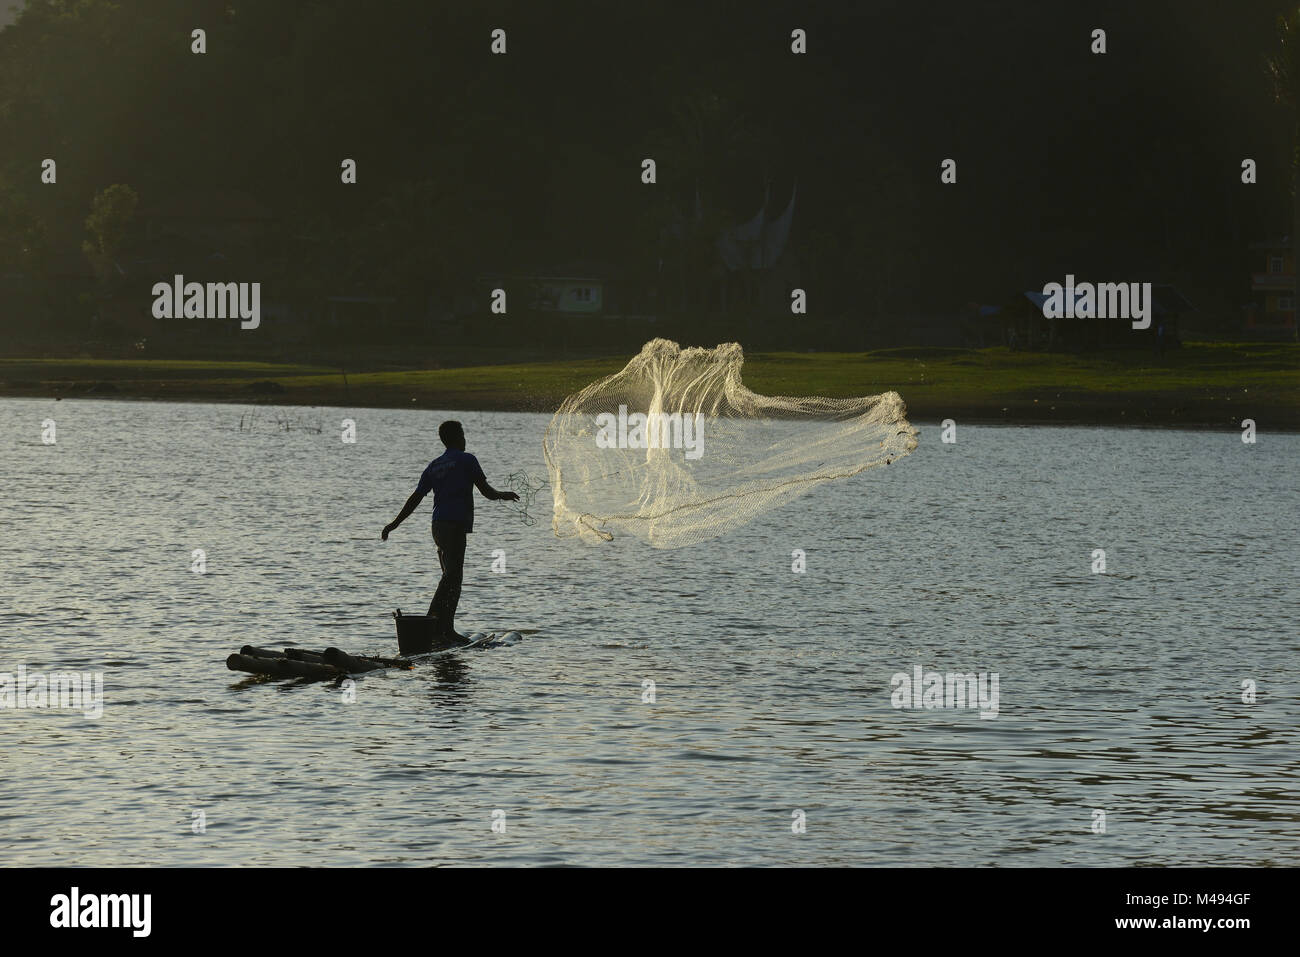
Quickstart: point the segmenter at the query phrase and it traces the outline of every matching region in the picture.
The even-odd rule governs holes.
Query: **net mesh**
[[[554,499],[554,534],[592,542],[613,540],[616,532],[631,534],[657,548],[682,547],[722,535],[824,483],[890,463],[916,448],[916,431],[906,420],[904,403],[897,393],[843,399],[757,395],[742,384],[743,349],[736,343],[685,349],[663,338],[647,342],[621,372],[597,381],[564,400],[548,427],[543,445]]]

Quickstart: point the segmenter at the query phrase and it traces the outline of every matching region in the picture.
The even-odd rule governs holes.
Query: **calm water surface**
[[[97,721],[73,711],[0,709],[0,840],[6,864],[169,865],[691,864],[988,865],[1300,864],[1299,630],[1300,436],[1265,433],[1250,447],[1236,433],[958,426],[958,443],[944,446],[934,423],[921,423],[920,449],[896,465],[824,487],[721,540],[660,552],[625,537],[598,548],[552,537],[544,492],[532,528],[504,506],[479,499],[458,623],[462,630],[540,629],[525,641],[358,680],[354,704],[329,684],[262,683],[225,670],[224,657],[246,643],[392,653],[392,608],[422,611],[438,578],[426,505],[384,544],[378,536],[438,452],[436,411],[266,408],[241,432],[241,406],[0,400],[0,671],[102,670],[105,712]],[[455,413],[494,485],[519,468],[542,478],[543,415]],[[996,719],[966,709],[898,710],[891,703],[891,677],[919,665],[927,671],[997,672],[1001,691]],[[356,444],[339,440],[343,418],[356,419]],[[55,419],[57,444],[41,443],[42,420]],[[1107,574],[1091,573],[1096,548],[1106,549]],[[192,550],[206,553],[206,574],[191,572]],[[806,573],[791,572],[793,550],[806,552]],[[491,572],[495,549],[505,550],[506,574]],[[1244,704],[1242,682],[1255,681],[1258,700]],[[806,814],[806,833],[791,832],[796,810]],[[655,682],[655,703],[643,702],[643,680]],[[505,834],[491,830],[495,810],[505,812]]]

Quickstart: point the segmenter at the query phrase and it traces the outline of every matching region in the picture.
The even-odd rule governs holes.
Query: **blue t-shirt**
[[[448,449],[444,454],[430,463],[423,472],[416,490],[423,494],[434,493],[434,507],[431,521],[452,521],[465,523],[467,532],[472,532],[473,518],[473,489],[477,481],[485,481],[485,476],[475,456],[460,450]]]

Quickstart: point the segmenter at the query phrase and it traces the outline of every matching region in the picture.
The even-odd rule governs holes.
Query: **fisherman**
[[[439,437],[447,450],[426,467],[417,486],[394,521],[383,529],[382,539],[386,541],[390,533],[412,514],[429,492],[433,491],[432,535],[437,548],[442,575],[427,614],[435,619],[435,632],[440,640],[468,640],[454,631],[454,618],[461,592],[467,535],[473,531],[473,486],[490,500],[519,501],[518,493],[497,491],[489,485],[476,457],[466,452],[466,438],[460,421],[448,420],[439,425]]]

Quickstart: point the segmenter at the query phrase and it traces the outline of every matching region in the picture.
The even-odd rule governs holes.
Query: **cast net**
[[[741,382],[743,351],[738,343],[683,349],[670,340],[654,339],[620,372],[595,382],[565,399],[548,427],[543,445],[554,499],[553,528],[556,536],[609,541],[619,532],[631,534],[656,547],[675,548],[711,539],[749,522],[822,484],[891,463],[916,448],[916,431],[905,418],[905,404],[896,392],[857,398],[762,396],[751,391]]]

